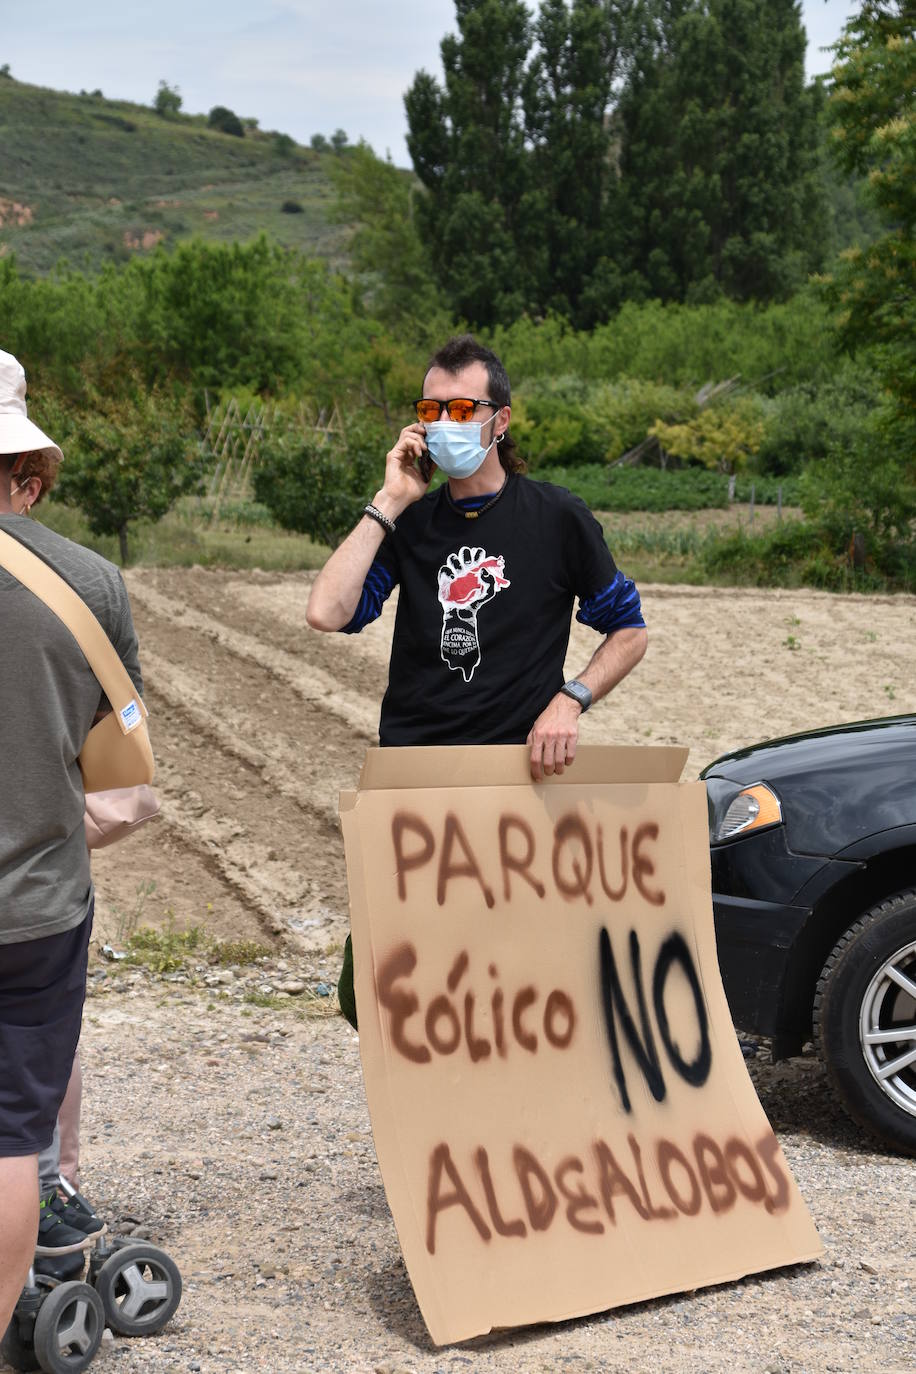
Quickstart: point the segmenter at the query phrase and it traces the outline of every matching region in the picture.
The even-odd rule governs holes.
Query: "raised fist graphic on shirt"
[[[470,548],[464,545],[458,552],[450,555],[438,572],[438,597],[443,609],[443,621],[440,650],[442,659],[450,669],[461,671],[467,684],[481,660],[477,621],[479,609],[511,583],[505,578],[504,556],[488,556],[483,548]]]

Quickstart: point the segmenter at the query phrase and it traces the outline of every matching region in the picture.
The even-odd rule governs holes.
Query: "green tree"
[[[330,144],[324,134],[320,133],[316,133],[311,136],[310,145],[313,151],[321,153],[330,151]]]
[[[245,245],[189,241],[88,277],[70,270],[50,278],[31,279],[21,274],[12,255],[0,260],[0,318],[4,320],[5,344],[24,361],[40,404],[51,391],[76,409],[90,408],[93,389],[107,396],[121,395],[136,374],[148,388],[179,387],[202,411],[205,392],[244,389],[276,397],[298,388],[321,408],[343,401],[402,408],[414,393],[427,343],[416,357],[400,329],[396,339],[365,309],[358,286],[324,264],[261,239]]]
[[[741,300],[785,297],[818,265],[825,228],[825,210],[817,167],[817,89],[804,87],[805,37],[796,0],[645,0],[639,9],[632,68],[619,107],[620,177],[610,253],[622,261],[626,294],[648,294],[665,299],[713,300],[720,291]]]
[[[157,114],[165,118],[177,115],[181,109],[182,99],[178,88],[169,86],[164,80],[160,80],[155,98],[153,102],[153,107]]]
[[[525,220],[524,199],[530,188],[530,153],[526,148],[522,104],[526,61],[531,41],[530,17],[522,0],[456,0],[457,34],[446,35],[440,46],[445,86],[422,70],[404,97],[409,129],[407,142],[416,173],[429,194],[418,204],[418,224],[452,312],[482,325],[509,320],[524,310],[533,296],[530,261],[521,244],[538,228]]]
[[[885,3],[868,0],[837,42],[828,112],[833,124],[835,154],[843,170],[867,175],[869,195],[886,232],[869,246],[848,249],[827,285],[828,297],[837,309],[836,321],[842,345],[852,352],[864,347],[870,348],[883,381],[896,402],[900,418],[916,421],[916,110],[912,97],[916,84],[916,7],[907,0]]]
[[[248,386],[260,392],[275,391],[304,377],[316,344],[315,319],[320,316],[319,338],[335,318],[334,297],[346,296],[346,289],[322,263],[310,263],[262,237],[247,245],[209,243],[198,239],[180,243],[171,254],[161,250],[144,260],[134,259],[117,281],[125,324],[129,332],[128,352],[150,381],[158,384],[172,376],[201,388]]]
[[[378,487],[384,467],[384,455],[391,442],[391,433],[373,420],[365,417],[349,424],[346,435],[305,436],[294,431],[270,435],[262,448],[262,459],[254,473],[255,496],[284,528],[303,533],[318,542],[335,548],[357,522],[363,507]]]
[[[208,127],[213,128],[230,135],[243,138],[245,133],[244,127],[240,119],[231,109],[221,106],[215,106],[210,110],[207,121]]]
[[[632,3],[610,5],[587,0],[544,0],[534,25],[535,49],[527,70],[523,92],[525,134],[532,151],[530,166],[531,190],[522,198],[519,242],[537,284],[537,298],[529,303],[541,312],[547,308],[587,325],[605,317],[618,302],[617,278],[604,256],[609,192],[613,170],[608,116],[629,36]]]
[[[394,167],[391,161],[378,158],[368,144],[362,142],[345,158],[332,160],[330,171],[337,197],[333,215],[338,221],[354,226],[348,247],[352,264],[365,281],[372,313],[385,323],[426,339],[447,328],[438,279],[417,228],[417,202],[422,193],[412,175]]]
[[[339,128],[331,135],[330,142],[331,149],[335,152],[339,154],[347,147],[348,141],[348,135],[343,129]]]
[[[198,487],[204,470],[202,451],[189,417],[176,402],[175,396],[150,392],[135,379],[129,393],[117,398],[95,394],[90,409],[62,414],[59,432],[68,455],[55,488],[55,497],[82,510],[92,533],[118,536],[122,565],[129,560],[129,527],[138,520],[160,520],[180,496]]]
[[[907,0],[866,0],[837,43],[828,111],[833,124],[837,159],[845,171],[867,175],[870,197],[886,231],[870,246],[849,248],[822,286],[834,310],[839,347],[866,358],[884,389],[886,403],[875,412],[871,429],[852,450],[836,448],[810,477],[809,505],[829,519],[836,541],[846,536],[850,519],[872,532],[881,558],[883,544],[896,539],[912,553],[914,541],[912,521],[916,513],[916,259],[916,111],[912,100],[916,81],[915,7]]]

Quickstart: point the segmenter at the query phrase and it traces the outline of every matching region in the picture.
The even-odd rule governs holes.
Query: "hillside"
[[[24,271],[46,274],[62,258],[81,268],[94,268],[196,234],[211,239],[244,241],[262,231],[281,244],[334,260],[342,259],[346,231],[328,219],[332,192],[325,161],[334,154],[317,154],[280,135],[247,129],[244,139],[208,129],[205,116],[160,117],[151,108],[87,94],[74,95],[32,86],[8,78],[0,80],[0,143],[4,149],[0,185],[0,257],[13,251]],[[283,211],[284,203],[301,206],[300,211]]]

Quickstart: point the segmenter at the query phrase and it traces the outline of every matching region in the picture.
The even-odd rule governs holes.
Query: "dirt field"
[[[364,750],[376,740],[378,705],[385,686],[392,609],[359,636],[323,636],[308,630],[303,617],[311,576],[143,570],[128,573],[152,720],[164,821],[131,841],[129,867],[118,849],[96,856],[99,929],[112,936],[136,911],[138,885],[153,880],[156,891],[142,902],[142,922],[157,923],[170,911],[179,924],[204,922],[218,936],[283,940],[314,954],[343,939],[346,929],[346,892],[337,815],[337,792],[355,784]],[[642,589],[650,637],[649,653],[634,675],[582,721],[585,743],[680,743],[690,747],[686,778],[722,752],[769,737],[834,722],[916,711],[916,599],[903,597],[839,597],[811,592],[651,587]],[[598,640],[574,621],[568,664],[570,675],[583,668]]]
[[[96,1200],[146,1217],[190,1279],[179,1318],[160,1339],[116,1345],[98,1364],[123,1371],[373,1371],[613,1369],[699,1371],[902,1371],[916,1366],[913,1308],[913,1163],[874,1151],[832,1105],[817,1063],[753,1067],[758,1088],[824,1238],[828,1259],[820,1265],[554,1328],[489,1339],[462,1351],[435,1352],[427,1340],[400,1258],[377,1172],[359,1076],[356,1040],[339,1018],[286,1023],[276,1010],[207,1007],[205,995],[139,980],[121,997],[90,1001],[84,1038],[87,1077],[85,1185]],[[141,570],[126,575],[140,637],[163,806],[162,823],[95,859],[98,933],[117,942],[133,922],[204,924],[217,936],[268,942],[291,977],[335,982],[347,920],[343,853],[336,817],[337,792],[354,785],[365,748],[374,741],[393,613],[356,638],[316,635],[305,627],[304,610],[311,576]],[[916,598],[644,587],[650,652],[633,677],[583,720],[582,741],[689,745],[688,777],[723,751],[796,729],[916,710]],[[581,671],[597,640],[575,625],[567,667]]]

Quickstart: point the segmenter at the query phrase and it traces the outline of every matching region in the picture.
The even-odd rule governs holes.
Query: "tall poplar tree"
[[[613,178],[608,115],[634,0],[544,0],[534,21],[520,0],[456,0],[457,33],[442,40],[443,86],[427,73],[419,72],[405,98],[409,128],[408,144],[416,173],[428,193],[418,212],[418,225],[456,312],[482,325],[552,310],[583,323],[592,323],[592,305],[580,310],[580,302],[595,298],[595,280],[602,275],[608,188]]]
[[[805,36],[796,0],[643,0],[635,42],[633,68],[620,104],[618,124],[621,146],[616,235],[612,240],[631,292],[677,299],[708,299],[723,291],[736,298],[764,300],[786,295],[819,265],[825,231],[825,211],[817,175],[817,95],[804,87]]]
[[[521,99],[531,35],[530,15],[521,0],[456,0],[457,35],[450,34],[440,43],[445,87],[421,70],[405,96],[409,132],[407,142],[417,176],[429,192],[418,206],[418,223],[444,295],[443,303],[456,314],[481,325],[512,318],[525,309],[532,295],[530,271],[520,244],[526,230],[521,221],[521,203],[528,187],[530,158],[525,142]]]
[[[605,245],[609,187],[613,179],[609,119],[615,83],[626,46],[631,5],[609,0],[543,0],[534,31],[537,46],[529,65],[523,95],[526,134],[531,148],[532,187],[525,218],[540,249],[536,270],[539,289],[538,308],[555,310],[581,324],[592,323],[592,306]]]

